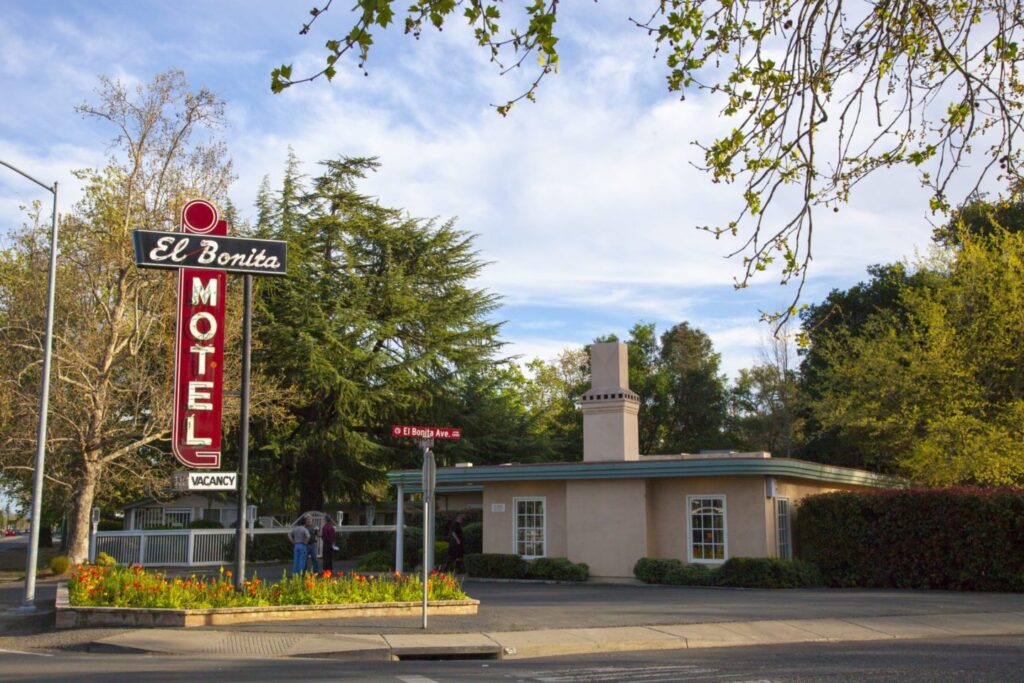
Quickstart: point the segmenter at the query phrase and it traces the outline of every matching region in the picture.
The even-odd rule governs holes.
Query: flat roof
[[[838,484],[891,488],[907,485],[904,480],[863,470],[823,464],[789,458],[741,457],[681,457],[667,458],[656,456],[648,460],[643,457],[638,461],[528,463],[464,467],[446,467],[437,469],[436,482],[438,489],[454,485],[477,485],[488,482],[540,480],[578,480],[734,476],[764,476],[787,477]],[[388,472],[387,478],[390,485],[401,484],[408,493],[421,492],[421,469]]]

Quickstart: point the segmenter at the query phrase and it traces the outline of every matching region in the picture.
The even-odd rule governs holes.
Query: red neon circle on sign
[[[218,217],[218,213],[215,207],[210,203],[204,200],[193,200],[186,204],[182,212],[182,223],[188,228],[190,232],[201,233],[206,233],[213,229],[217,223]]]

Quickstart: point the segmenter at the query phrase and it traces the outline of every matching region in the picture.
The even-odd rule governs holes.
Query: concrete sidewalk
[[[92,641],[87,649],[95,652],[154,653],[196,656],[301,657],[370,660],[417,658],[527,658],[563,655],[663,649],[685,649],[799,643],[997,635],[1024,635],[1024,612],[871,617],[851,619],[800,619],[638,626],[454,633],[390,634],[320,634],[211,630],[141,630],[125,632]]]

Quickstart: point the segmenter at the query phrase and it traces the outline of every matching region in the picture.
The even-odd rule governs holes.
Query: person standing
[[[305,527],[309,535],[307,542],[307,554],[310,560],[312,566],[312,570],[315,575],[320,573],[319,563],[317,550],[319,531],[314,525],[312,517],[308,515],[305,518]]]
[[[446,569],[454,574],[460,568],[464,573],[464,533],[462,524],[465,518],[464,514],[460,513],[451,523],[449,528],[448,539],[449,544],[448,551],[448,560],[446,564]]]
[[[323,565],[324,573],[333,572],[333,552],[336,546],[336,539],[337,541],[336,531],[329,517],[325,517],[323,525],[321,528],[321,537],[323,544]]]
[[[293,558],[292,575],[298,575],[304,572],[306,567],[310,534],[308,528],[311,522],[307,516],[302,518],[301,523],[293,528],[289,534],[289,538],[293,544]]]

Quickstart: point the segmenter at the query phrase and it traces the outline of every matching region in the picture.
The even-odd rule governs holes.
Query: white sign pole
[[[429,545],[431,541],[431,535],[428,531],[428,525],[430,521],[430,509],[434,492],[435,465],[433,455],[429,448],[433,445],[433,440],[426,438],[420,441],[423,452],[422,488],[423,496],[423,530],[422,579],[423,583],[422,606],[422,628],[427,630],[428,622],[428,584],[430,572],[430,558]]]

